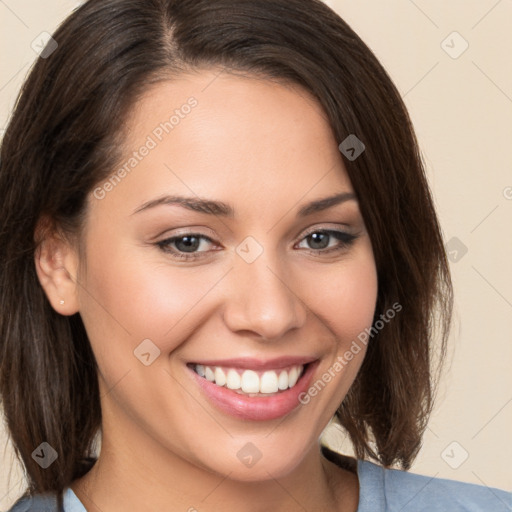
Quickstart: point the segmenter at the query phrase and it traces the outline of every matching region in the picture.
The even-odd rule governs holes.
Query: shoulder
[[[7,512],[58,512],[57,499],[56,494],[35,494],[30,496],[27,495],[20,498]]]
[[[512,493],[507,491],[487,486],[416,474],[396,469],[387,469],[368,461],[358,460],[357,464],[360,483],[360,502],[358,512],[382,510],[399,510],[403,512],[432,512],[437,511],[464,512],[510,512],[512,508]]]

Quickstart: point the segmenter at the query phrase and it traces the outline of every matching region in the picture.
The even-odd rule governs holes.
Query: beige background
[[[386,68],[404,96],[414,122],[426,162],[446,241],[454,260],[451,264],[456,292],[456,317],[451,339],[451,364],[447,368],[420,455],[412,468],[413,472],[487,485],[512,490],[512,473],[508,464],[512,457],[512,246],[512,68],[510,63],[512,4],[511,0],[387,0],[332,0],[326,2],[344,18],[373,50]],[[63,18],[81,2],[66,0],[0,0],[0,32],[2,55],[0,66],[0,129],[5,127],[19,88],[36,55],[30,44],[43,31],[52,32]],[[0,510],[6,510],[24,487],[22,473],[14,461],[4,433],[0,428]],[[330,428],[326,435],[330,445],[351,452],[342,435]],[[460,248],[465,246],[468,253],[462,254]]]

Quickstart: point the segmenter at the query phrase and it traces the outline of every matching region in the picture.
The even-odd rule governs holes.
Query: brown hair
[[[335,12],[318,0],[89,0],[69,16],[53,35],[59,46],[52,54],[38,59],[23,87],[1,146],[0,211],[0,390],[6,421],[15,449],[27,472],[30,492],[59,491],[87,472],[94,462],[93,440],[102,423],[95,361],[80,315],[61,316],[52,309],[37,279],[33,257],[40,240],[36,229],[41,219],[50,219],[47,228],[80,235],[88,193],[112,172],[120,156],[123,123],[130,108],[150,83],[171,78],[183,72],[213,67],[301,85],[316,97],[326,112],[337,142],[354,133],[367,147],[357,159],[343,158],[372,242],[378,275],[378,293],[375,320],[398,303],[404,308],[371,339],[363,364],[336,416],[351,438],[357,458],[372,458],[387,467],[396,464],[407,470],[418,452],[433,402],[437,374],[432,366],[434,327],[440,326],[439,360],[443,361],[452,308],[452,289],[443,242],[415,136],[405,106],[392,82],[371,51]],[[58,452],[58,460],[44,470],[30,457],[34,449],[45,440]]]

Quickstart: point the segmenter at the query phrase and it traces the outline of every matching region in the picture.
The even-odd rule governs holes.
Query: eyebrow
[[[196,212],[234,218],[235,214],[234,209],[230,204],[220,201],[209,200],[197,197],[189,197],[174,195],[167,195],[156,199],[146,202],[136,209],[133,213],[134,214],[162,205],[177,205]],[[350,200],[357,200],[355,194],[350,192],[343,192],[335,195],[313,201],[301,207],[297,213],[297,217],[304,217],[327,209]]]

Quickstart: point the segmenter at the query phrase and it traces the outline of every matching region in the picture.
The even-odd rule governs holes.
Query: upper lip
[[[317,360],[317,357],[305,356],[285,356],[277,358],[264,360],[255,358],[244,357],[240,358],[234,358],[219,360],[200,360],[194,361],[188,364],[199,364],[205,366],[216,367],[214,366],[223,367],[256,370],[263,370],[280,369],[292,366],[305,365],[314,361]]]

